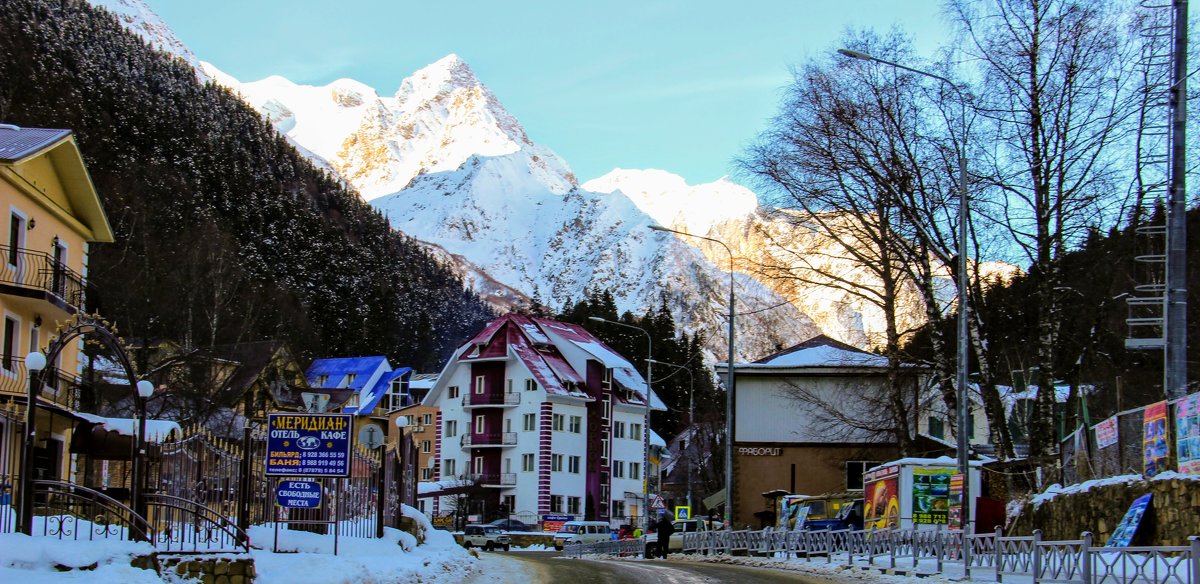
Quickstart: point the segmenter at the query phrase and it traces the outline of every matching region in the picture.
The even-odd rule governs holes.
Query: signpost
[[[675,506],[675,520],[687,520],[691,518],[690,511],[692,509],[688,506]]]
[[[351,465],[353,416],[345,414],[290,413],[270,413],[267,418],[267,449],[266,476],[317,478],[325,477],[339,479],[351,476]],[[277,513],[275,525],[275,550],[278,551],[278,531],[284,509],[315,509],[320,507],[323,484],[312,480],[282,480],[276,491]],[[337,510],[332,520],[289,520],[288,524],[334,524],[334,555],[338,554],[340,506],[334,505]]]

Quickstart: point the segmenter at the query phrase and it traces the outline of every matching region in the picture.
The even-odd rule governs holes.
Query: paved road
[[[513,552],[509,553],[482,554],[484,574],[472,582],[480,584],[543,582],[563,584],[611,584],[626,583],[649,584],[686,584],[701,583],[712,584],[730,582],[741,584],[765,584],[796,583],[821,584],[834,581],[803,576],[783,571],[739,566],[665,560],[633,561],[607,561],[563,559],[557,553],[537,552]]]

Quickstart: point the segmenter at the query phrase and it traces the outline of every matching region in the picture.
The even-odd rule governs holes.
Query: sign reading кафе
[[[350,473],[352,416],[345,414],[289,414],[268,414],[267,463],[265,473],[269,476],[349,477]]]

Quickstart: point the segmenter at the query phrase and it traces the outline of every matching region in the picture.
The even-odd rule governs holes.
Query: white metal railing
[[[784,559],[821,557],[828,563],[875,563],[885,557],[888,567],[895,568],[900,564],[935,573],[943,572],[946,564],[960,564],[968,578],[975,571],[990,572],[997,582],[1010,575],[1029,577],[1035,582],[1076,582],[1090,584],[1123,584],[1135,582],[1153,584],[1200,584],[1200,536],[1190,537],[1188,546],[1149,546],[1112,548],[1093,545],[1093,534],[1084,532],[1078,540],[1054,541],[1044,540],[1039,530],[1028,536],[1006,536],[999,527],[994,532],[966,535],[960,530],[932,527],[883,530],[816,530],[786,531],[770,530],[708,531],[684,533],[682,551],[687,554],[764,556]],[[644,539],[569,546],[566,553],[571,558],[589,554],[632,556],[646,554]]]

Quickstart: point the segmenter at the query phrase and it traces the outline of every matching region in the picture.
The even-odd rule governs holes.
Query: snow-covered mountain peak
[[[754,212],[758,205],[757,196],[751,191],[723,177],[711,183],[688,185],[684,178],[669,172],[655,169],[635,170],[618,168],[603,176],[584,183],[582,189],[600,193],[615,193],[619,191],[630,198],[641,210],[663,225],[697,234],[705,234],[717,224],[727,220],[742,219]]]
[[[468,88],[482,85],[476,77],[468,64],[457,55],[452,53],[418,70],[403,80],[397,93],[397,98],[402,100],[411,96],[421,101],[428,101],[439,93],[449,92],[456,88]]]

